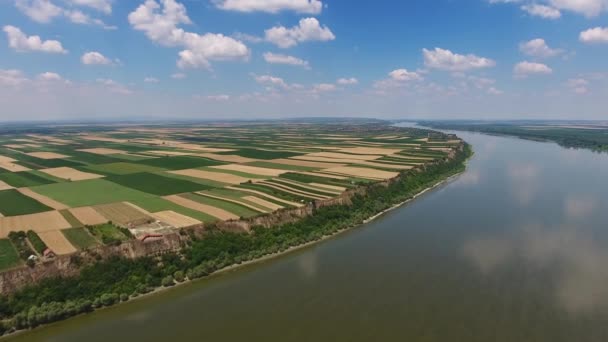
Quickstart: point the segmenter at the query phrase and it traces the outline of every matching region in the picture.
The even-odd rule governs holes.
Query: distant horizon
[[[326,115],[364,117],[438,119],[476,119],[600,120],[608,116],[605,100],[608,94],[608,0],[454,0],[353,2],[334,0],[132,0],[11,0],[0,3],[0,121],[31,120],[110,120],[114,118],[193,119],[272,119]]]

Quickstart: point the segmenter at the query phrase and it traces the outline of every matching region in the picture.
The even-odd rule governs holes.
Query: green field
[[[299,153],[283,151],[273,151],[257,149],[243,148],[236,151],[227,152],[223,152],[219,154],[225,154],[236,155],[249,158],[269,160],[272,159],[287,158],[299,155]]]
[[[136,200],[150,198],[152,195],[136,190],[128,188],[104,179],[94,179],[75,182],[70,182],[45,185],[31,188],[33,191],[49,197],[72,207],[76,207]]]
[[[0,173],[0,180],[1,180],[10,185],[17,188],[35,186],[49,184],[53,183],[53,181],[38,175],[32,173],[27,171],[22,172],[12,172]]]
[[[115,226],[111,224],[105,224],[101,225],[93,226],[87,228],[90,233],[101,241],[105,244],[112,244],[121,241],[127,240],[129,237],[123,233],[120,229]]]
[[[48,211],[52,210],[52,209],[41,203],[20,193],[17,190],[12,189],[8,190],[0,191],[0,213],[6,216],[12,216],[30,214]]]
[[[67,239],[75,246],[80,249],[86,249],[90,247],[98,245],[99,243],[88,231],[81,227],[82,228],[74,228],[62,230],[62,232]]]
[[[40,254],[41,254],[47,249],[47,245],[43,242],[36,232],[35,232],[31,230],[26,233],[27,237],[27,238],[34,249],[34,250]]]
[[[118,175],[106,177],[107,180],[130,188],[156,195],[163,196],[174,194],[210,189],[211,187],[201,184],[179,179],[166,177],[157,174],[147,173],[135,173],[137,174]]]
[[[86,169],[93,172],[108,175],[123,175],[136,173],[149,172],[157,172],[165,170],[165,169],[158,167],[148,165],[131,163],[125,162],[119,162],[115,163],[94,165],[87,166]]]
[[[16,250],[12,244],[8,239],[0,239],[0,270],[5,270],[17,266],[21,264],[21,260]]]
[[[221,162],[204,158],[197,157],[183,156],[176,156],[172,157],[165,157],[142,160],[136,163],[143,165],[147,165],[157,167],[169,170],[179,170],[186,169],[203,167],[208,166],[212,166],[226,164]]]
[[[234,214],[238,216],[247,218],[255,216],[261,214],[244,206],[239,205],[235,203],[224,201],[217,199],[211,198],[196,194],[183,194],[182,196],[196,202],[212,206],[223,209]]]
[[[318,169],[319,168],[308,167],[304,166],[290,165],[280,164],[271,162],[257,161],[256,162],[252,162],[244,164],[245,165],[267,168],[296,171],[310,171]]]
[[[76,227],[82,227],[83,225],[69,210],[65,209],[66,210],[61,210],[59,211],[62,216],[70,223],[71,227],[75,228]]]

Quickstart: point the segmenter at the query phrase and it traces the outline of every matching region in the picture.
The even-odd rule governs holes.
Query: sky
[[[398,119],[608,119],[608,0],[288,0],[0,0],[0,121],[45,120],[164,119],[242,119],[316,117],[362,117]]]

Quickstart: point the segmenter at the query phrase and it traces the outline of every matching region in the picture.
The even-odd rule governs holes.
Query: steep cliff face
[[[181,250],[189,240],[189,236],[173,233],[159,238],[145,241],[133,240],[127,241],[117,246],[100,246],[87,251],[78,252],[72,255],[60,256],[51,261],[39,264],[32,268],[26,266],[0,273],[0,293],[4,294],[11,293],[29,284],[36,283],[45,278],[61,276],[65,277],[77,275],[83,266],[94,262],[100,259],[106,259],[112,256],[121,256],[133,259],[146,256],[153,256]],[[215,227],[221,230],[233,232],[251,232],[253,227],[273,228],[285,224],[295,222],[307,216],[313,215],[316,209],[329,206],[342,205],[351,205],[353,197],[357,195],[366,195],[372,187],[387,187],[392,183],[400,181],[405,175],[399,175],[391,179],[347,190],[337,197],[311,202],[300,208],[283,209],[264,215],[242,220],[225,221],[217,223]],[[464,142],[449,153],[447,157],[417,167],[411,170],[417,172],[423,172],[428,166],[446,162],[454,158],[459,151],[463,151],[465,146]],[[189,228],[198,238],[204,238],[207,227],[201,224]]]

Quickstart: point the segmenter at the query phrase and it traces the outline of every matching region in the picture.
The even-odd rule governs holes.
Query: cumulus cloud
[[[588,85],[589,87],[589,83],[590,82],[585,79],[581,78],[572,78],[574,79],[569,79],[566,83],[566,84],[574,93],[579,94],[585,94],[589,92]]]
[[[159,79],[158,79],[154,77],[145,77],[144,80],[145,83],[158,83],[160,82]]]
[[[81,57],[81,60],[82,64],[89,65],[108,65],[113,64],[111,60],[100,53],[95,51],[91,51],[93,52],[88,52],[84,53]]]
[[[521,52],[529,56],[541,58],[547,58],[556,56],[563,53],[563,50],[559,49],[553,49],[549,47],[546,43],[544,39],[537,38],[520,44],[519,47]]]
[[[473,54],[463,55],[454,53],[446,49],[436,48],[433,50],[423,49],[424,62],[427,67],[443,70],[454,71],[458,71],[462,72],[474,69],[488,68],[496,65],[495,61],[491,59],[477,56]]]
[[[205,97],[206,99],[214,101],[218,101],[223,102],[221,101],[226,101],[230,100],[230,96],[226,94],[220,94],[216,95],[209,95]]]
[[[291,28],[287,28],[283,26],[276,26],[266,30],[265,33],[265,40],[274,44],[282,48],[288,48],[296,45],[302,42],[315,41],[330,41],[335,40],[335,36],[327,26],[321,26],[318,20],[314,18],[302,18],[297,25]]]
[[[412,72],[405,69],[398,69],[390,72],[389,75],[390,78],[396,81],[419,81],[423,79],[420,75],[420,74],[416,72]]]
[[[524,61],[515,65],[514,69],[514,73],[516,77],[524,78],[530,75],[537,74],[543,75],[550,74],[554,71],[545,64],[525,61]]]
[[[176,79],[182,79],[186,78],[186,74],[182,73],[173,73],[171,76],[171,78]]]
[[[69,0],[72,4],[80,6],[85,6],[102,12],[106,14],[110,14],[112,11],[112,0]]]
[[[124,85],[111,79],[100,78],[96,80],[97,83],[105,87],[105,89],[113,93],[115,93],[125,95],[129,95],[133,93],[134,92]]]
[[[254,75],[254,78],[256,82],[260,84],[269,86],[274,87],[284,88],[288,88],[287,84],[282,78],[269,75]]]
[[[25,77],[21,71],[14,69],[10,69],[6,70],[0,69],[0,85],[5,86],[12,86],[10,87],[18,86],[28,81],[27,77]]]
[[[298,13],[311,14],[317,14],[321,13],[324,4],[318,0],[214,0],[213,2],[217,8],[224,10],[244,12],[258,12],[277,13],[283,11],[293,11]]]
[[[55,40],[42,40],[38,35],[28,36],[15,26],[8,25],[4,26],[3,30],[7,35],[10,47],[15,50],[21,52],[34,52],[57,53],[65,54],[67,52],[59,41]]]
[[[309,68],[309,62],[305,60],[295,57],[287,55],[281,54],[276,54],[269,52],[263,54],[264,59],[267,63],[274,64],[283,64],[296,66],[300,66],[305,68]]]
[[[161,45],[171,47],[179,46],[184,48],[179,54],[177,65],[181,68],[210,68],[210,61],[245,60],[249,59],[250,51],[246,45],[236,39],[219,34],[208,33],[202,34],[187,32],[177,26],[181,24],[190,24],[191,20],[187,15],[185,6],[173,0],[161,0],[160,3],[154,0],[147,0],[127,16],[129,21],[135,30],[144,32],[149,39]]]
[[[38,77],[39,80],[48,81],[61,81],[62,79],[62,78],[59,74],[52,72],[46,72],[39,74]]]
[[[19,10],[31,19],[39,23],[49,23],[55,18],[60,17],[64,17],[73,23],[78,24],[93,25],[97,25],[107,29],[116,29],[115,26],[106,25],[103,21],[92,17],[78,9],[73,8],[67,9],[56,5],[49,0],[16,0],[15,5]],[[71,1],[72,6],[86,6],[86,1]]]
[[[580,41],[586,43],[608,43],[608,27],[597,27],[590,29],[586,30],[580,33],[579,38]]]
[[[536,16],[547,19],[557,19],[561,18],[561,12],[557,9],[550,6],[543,5],[535,3],[531,3],[533,4],[529,4],[521,6],[521,9],[533,16]]]
[[[349,77],[351,78],[339,78],[336,82],[337,84],[342,85],[355,85],[359,83],[358,79],[353,77]]]
[[[313,92],[317,93],[330,92],[334,91],[337,89],[336,85],[328,83],[322,83],[318,84],[315,84],[313,87]]]

